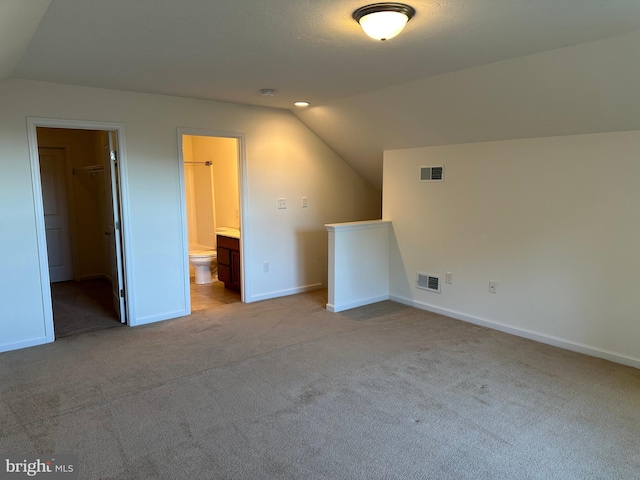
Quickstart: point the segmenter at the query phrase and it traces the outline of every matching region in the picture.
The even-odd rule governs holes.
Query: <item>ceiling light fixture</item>
[[[297,107],[306,107],[310,105],[309,102],[303,101],[298,101],[293,104]]]
[[[361,7],[354,11],[352,17],[359,23],[366,34],[372,38],[383,41],[390,39],[396,36],[402,31],[406,24],[415,14],[415,9],[408,5],[400,3],[389,2],[372,4]]]

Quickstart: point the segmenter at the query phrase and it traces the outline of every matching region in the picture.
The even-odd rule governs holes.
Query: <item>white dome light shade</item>
[[[364,6],[358,9],[353,13],[353,18],[358,21],[365,33],[372,38],[383,41],[397,36],[403,29],[410,18],[415,14],[415,10],[411,7],[407,5],[398,3],[381,3]]]
[[[359,22],[365,33],[372,38],[383,41],[397,36],[404,28],[408,20],[405,14],[397,12],[376,12],[362,17]]]

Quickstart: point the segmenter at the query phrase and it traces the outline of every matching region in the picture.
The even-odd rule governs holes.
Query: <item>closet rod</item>
[[[202,162],[184,162],[184,164],[188,164],[199,165],[211,166],[212,165],[212,161],[206,161]]]
[[[104,171],[104,166],[102,165],[90,165],[88,166],[78,167],[74,167],[72,170],[73,175],[86,174],[95,174],[100,173]]]

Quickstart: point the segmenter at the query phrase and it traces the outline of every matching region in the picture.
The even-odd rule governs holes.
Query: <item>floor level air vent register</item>
[[[444,179],[444,166],[421,166],[420,169],[420,182],[442,182]]]
[[[440,293],[440,287],[441,283],[440,281],[440,277],[433,275],[418,273],[417,276],[417,288],[428,290],[433,292]]]

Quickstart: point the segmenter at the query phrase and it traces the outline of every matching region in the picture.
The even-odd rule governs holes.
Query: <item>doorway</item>
[[[242,272],[244,231],[242,227],[243,169],[243,137],[210,132],[204,133],[179,130],[179,149],[184,202],[183,231],[185,257],[189,259],[184,272],[185,286],[188,293],[189,311],[208,310],[219,305],[243,301],[245,284]]]
[[[124,239],[121,177],[118,152],[122,150],[122,126],[89,122],[71,122],[43,119],[29,119],[29,139],[36,206],[42,289],[45,302],[45,327],[47,340],[114,327],[127,323],[127,295],[125,284]]]

